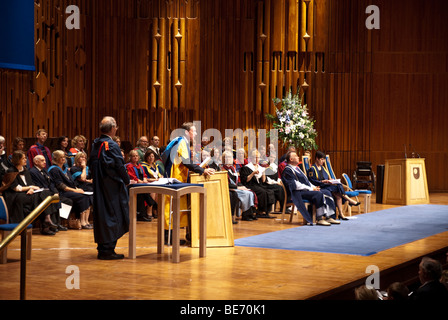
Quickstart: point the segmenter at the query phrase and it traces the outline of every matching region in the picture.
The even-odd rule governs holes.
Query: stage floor
[[[156,221],[137,223],[137,260],[128,259],[128,235],[119,240],[116,252],[125,254],[126,259],[115,261],[96,260],[96,249],[92,230],[71,230],[52,236],[33,235],[32,259],[27,262],[26,299],[31,300],[222,300],[300,300],[320,298],[324,299],[341,288],[351,291],[350,285],[359,284],[371,273],[366,271],[367,266],[376,265],[380,271],[393,269],[436,251],[448,251],[448,231],[424,239],[383,251],[372,256],[362,256],[239,247],[207,248],[207,257],[199,259],[199,248],[181,247],[181,263],[173,264],[170,259],[171,247],[166,248],[164,254],[157,254],[156,241]],[[8,263],[0,266],[0,300],[18,300],[20,296],[20,239],[16,239],[8,250]],[[241,221],[234,226],[235,239],[299,226],[296,216],[294,222],[281,224],[278,219],[260,219],[256,221]],[[448,193],[434,193],[430,196],[431,204],[448,204]],[[74,269],[79,271],[79,288],[69,289],[73,276]],[[371,211],[376,211],[396,206],[376,204],[372,196]]]

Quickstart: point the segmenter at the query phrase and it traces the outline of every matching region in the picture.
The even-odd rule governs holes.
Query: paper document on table
[[[182,182],[175,178],[160,178],[156,181],[148,183],[151,185],[160,185],[169,184],[178,183],[182,183]]]
[[[332,184],[336,184],[341,183],[341,180],[339,179],[330,179],[332,180],[327,180]]]

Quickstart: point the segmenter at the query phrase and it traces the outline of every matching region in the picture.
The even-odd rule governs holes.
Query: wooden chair
[[[294,204],[291,199],[290,193],[282,182],[281,185],[283,187],[285,194],[285,198],[282,213],[281,222],[283,223],[285,219],[285,215],[287,206],[292,206],[292,212],[291,210],[290,216],[289,223],[292,223],[294,215],[296,214],[296,208]],[[313,205],[307,200],[303,200],[304,203],[308,211],[310,212],[313,219],[313,223],[315,223],[316,218],[315,209]],[[302,222],[303,220],[303,225],[307,225],[307,222],[303,217]],[[312,210],[312,212],[309,211]]]
[[[5,239],[14,229],[19,224],[13,223],[9,223],[9,216],[7,207],[3,196],[0,196],[0,219],[6,222],[0,225],[0,232],[2,236],[1,239]],[[32,226],[31,224],[27,226],[27,239],[26,254],[27,260],[31,260],[31,250],[32,230]],[[0,264],[4,264],[7,263],[7,246],[0,254]]]

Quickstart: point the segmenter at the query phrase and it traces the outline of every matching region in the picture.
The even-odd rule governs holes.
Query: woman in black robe
[[[93,195],[87,195],[83,189],[77,187],[68,168],[64,166],[66,159],[64,152],[59,149],[52,154],[53,164],[48,170],[49,173],[61,195],[70,199],[73,201],[72,211],[77,219],[80,219],[80,226],[69,225],[69,227],[77,229],[91,229],[94,227],[88,223],[88,217],[90,213],[90,208],[93,203]]]
[[[12,167],[7,170],[5,177],[8,175],[12,176],[15,175],[14,179],[10,178],[8,188],[3,192],[8,209],[10,223],[19,223],[43,201],[48,197],[52,195],[51,191],[45,190],[37,191],[41,189],[34,185],[30,174],[26,167],[27,163],[27,158],[25,154],[22,150],[15,150],[11,158]],[[41,234],[46,235],[54,235],[57,230],[57,226],[51,221],[51,215],[58,214],[58,209],[52,204],[40,215],[41,225]]]
[[[258,204],[258,210],[257,217],[262,218],[274,218],[268,215],[276,201],[276,200],[274,191],[269,189],[264,186],[264,182],[266,181],[266,177],[264,172],[264,168],[261,168],[258,163],[259,161],[259,154],[257,150],[254,150],[251,154],[250,162],[245,166],[240,169],[240,179],[242,184],[247,188],[255,192],[257,196]]]

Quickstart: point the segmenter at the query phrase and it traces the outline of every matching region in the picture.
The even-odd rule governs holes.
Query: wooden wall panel
[[[84,134],[91,141],[98,133],[97,124],[105,114],[118,118],[120,137],[134,144],[140,135],[158,135],[165,144],[171,131],[186,121],[201,120],[201,129],[269,129],[264,113],[276,111],[271,100],[300,85],[311,114],[316,120],[319,147],[331,155],[336,173],[352,173],[358,160],[371,160],[375,168],[389,159],[403,156],[405,144],[410,155],[413,149],[426,159],[429,190],[448,190],[448,177],[439,171],[448,159],[448,105],[448,27],[442,13],[448,11],[448,2],[433,0],[358,0],[231,0],[227,1],[181,0],[35,0],[36,73],[0,69],[0,134],[7,137],[9,153],[14,136],[32,137],[38,128],[46,128],[51,136]],[[77,5],[81,12],[81,30],[68,30],[65,26],[65,9],[70,4]],[[380,30],[366,30],[366,7],[371,4],[378,5],[381,15]]]

